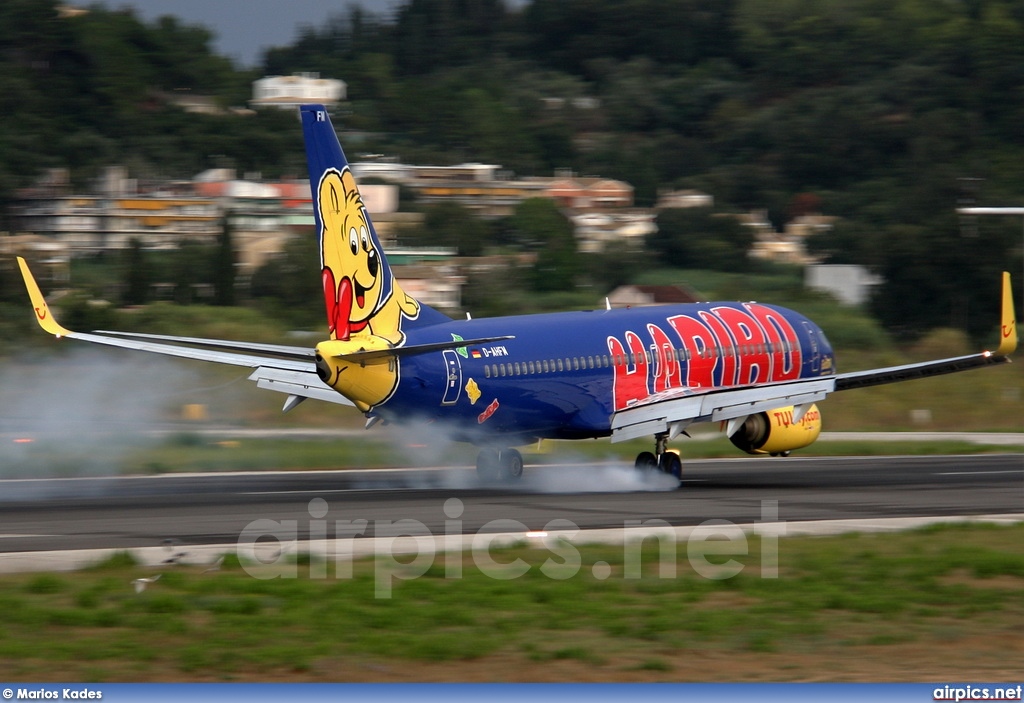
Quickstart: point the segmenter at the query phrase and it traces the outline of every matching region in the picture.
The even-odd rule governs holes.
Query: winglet
[[[1018,342],[1014,304],[1009,273],[1003,271],[1001,311],[1000,344],[994,353],[999,356],[1008,356],[1016,350]]]
[[[45,331],[58,337],[70,335],[72,333],[56,322],[25,260],[21,256],[17,258],[35,314],[38,323]]]

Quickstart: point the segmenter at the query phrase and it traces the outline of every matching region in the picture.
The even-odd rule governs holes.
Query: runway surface
[[[542,530],[554,520],[565,520],[581,529],[620,528],[632,521],[663,520],[672,525],[695,525],[714,518],[743,524],[765,520],[765,501],[778,501],[778,520],[791,521],[1024,513],[1024,455],[1016,455],[698,460],[685,463],[683,484],[675,489],[664,475],[642,480],[628,467],[567,465],[528,467],[522,481],[513,485],[482,485],[470,469],[418,469],[361,471],[166,475],[141,477],[0,481],[0,552],[143,547],[234,543],[246,526],[259,519],[296,521],[299,539],[308,539],[313,522],[323,519],[333,538],[337,521],[368,520],[360,536],[371,537],[382,521],[416,520],[435,534],[476,532],[495,519],[515,520],[532,530]]]

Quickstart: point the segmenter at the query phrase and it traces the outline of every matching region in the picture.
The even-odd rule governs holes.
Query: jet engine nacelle
[[[740,449],[750,454],[786,455],[793,450],[808,446],[817,439],[821,431],[821,416],[816,404],[812,404],[798,420],[793,406],[784,407],[748,416],[729,438],[733,444]]]

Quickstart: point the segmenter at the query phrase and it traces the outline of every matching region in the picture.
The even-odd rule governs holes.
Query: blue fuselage
[[[700,389],[765,383],[834,374],[833,351],[819,327],[802,315],[784,308],[754,303],[722,302],[455,321],[409,330],[406,343],[411,345],[512,335],[514,339],[409,357],[399,361],[400,382],[391,398],[372,411],[386,418],[415,418],[442,423],[453,438],[483,444],[500,441],[515,445],[541,438],[576,439],[609,435],[612,415],[654,394],[683,388]]]

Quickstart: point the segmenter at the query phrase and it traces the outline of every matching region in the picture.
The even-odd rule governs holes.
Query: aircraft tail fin
[[[321,273],[329,331],[332,339],[346,340],[361,334],[380,336],[397,345],[405,341],[404,329],[447,321],[447,317],[415,300],[404,292],[394,276],[325,107],[321,105],[302,105],[300,109],[307,156],[315,222],[320,244]]]

